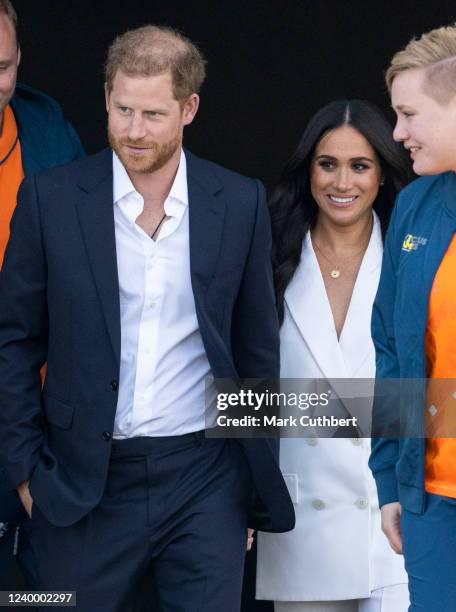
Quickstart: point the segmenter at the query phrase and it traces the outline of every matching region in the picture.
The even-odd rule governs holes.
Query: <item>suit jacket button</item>
[[[118,389],[118,381],[116,380],[112,380],[110,384],[111,388],[113,391],[117,391]]]
[[[105,430],[102,434],[102,437],[104,441],[110,441],[112,436],[110,432],[106,431]]]

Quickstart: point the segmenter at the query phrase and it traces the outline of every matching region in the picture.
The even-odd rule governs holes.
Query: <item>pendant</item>
[[[335,279],[339,278],[340,276],[340,271],[337,269],[333,269],[330,274],[331,277]]]

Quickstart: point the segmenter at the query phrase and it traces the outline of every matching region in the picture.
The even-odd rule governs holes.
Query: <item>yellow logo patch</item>
[[[418,249],[418,247],[426,245],[427,241],[427,238],[411,235],[413,234],[407,234],[404,239],[402,245],[402,250],[408,252],[413,251]]]

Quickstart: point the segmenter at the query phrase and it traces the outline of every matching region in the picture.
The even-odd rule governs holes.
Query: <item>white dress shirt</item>
[[[211,372],[199,330],[190,276],[188,193],[185,155],[182,150],[178,170],[164,207],[167,216],[155,242],[135,223],[144,206],[143,197],[136,191],[124,167],[117,156],[113,153],[113,186],[115,231],[120,297],[121,339],[121,355],[118,402],[113,436],[119,439],[140,436],[161,436],[180,435],[204,429],[205,391],[205,379]]]

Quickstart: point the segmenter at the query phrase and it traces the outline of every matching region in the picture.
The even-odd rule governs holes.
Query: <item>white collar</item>
[[[165,203],[165,210],[168,215],[174,216],[175,211],[172,203],[176,203],[178,207],[183,206],[184,208],[188,206],[188,194],[186,164],[186,158],[183,150],[181,148],[181,153],[179,165],[171,188]],[[114,151],[113,151],[113,199],[115,204],[122,200],[126,196],[134,193],[139,195],[134,186],[124,166]],[[166,210],[169,202],[171,210]]]

